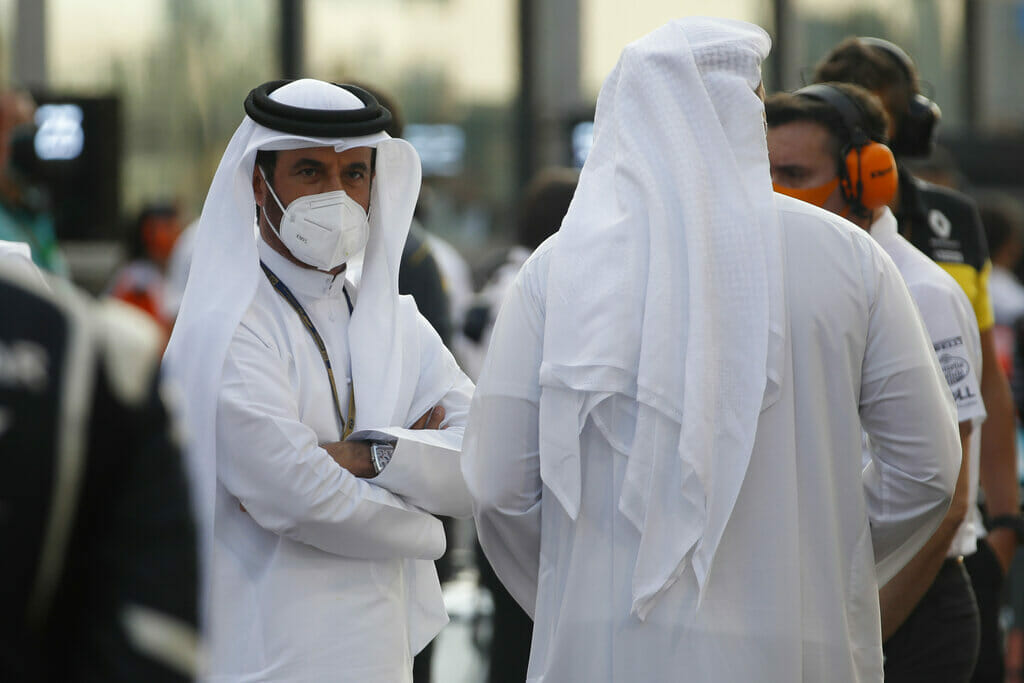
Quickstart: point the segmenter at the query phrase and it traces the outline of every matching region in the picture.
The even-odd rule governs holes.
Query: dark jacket
[[[96,304],[61,283],[53,285],[55,292],[10,278],[11,273],[0,265],[0,545],[4,555],[0,567],[0,681],[191,681],[192,660],[188,646],[196,641],[197,566],[194,528],[183,466],[157,386],[159,340],[139,331],[152,324],[120,309],[120,303]]]
[[[902,167],[899,171],[900,205],[897,217],[900,232],[916,247],[949,272],[965,291],[972,305],[981,331],[988,330],[995,323],[988,288],[990,266],[988,249],[984,231],[976,205],[972,199],[957,191],[931,184],[916,178]]]

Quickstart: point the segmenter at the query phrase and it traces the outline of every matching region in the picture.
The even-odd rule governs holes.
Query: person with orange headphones
[[[975,550],[976,522],[966,513],[974,504],[978,474],[977,439],[971,435],[986,416],[980,394],[981,352],[977,321],[967,298],[954,279],[897,233],[897,220],[888,207],[899,182],[894,156],[886,144],[886,116],[877,98],[866,90],[845,83],[814,84],[792,93],[776,94],[766,100],[767,138],[774,190],[840,214],[869,233],[894,261],[916,303],[957,406],[963,457],[954,500],[942,524],[922,550],[879,591],[886,681],[934,680],[969,681],[977,656],[980,627],[974,595],[961,559]]]
[[[972,683],[1001,683],[1004,679],[1003,646],[999,616],[1003,584],[1018,546],[1024,541],[1024,519],[1021,515],[1015,432],[1015,411],[1008,381],[998,362],[992,304],[989,293],[991,259],[976,204],[968,195],[918,179],[901,164],[904,159],[928,157],[942,115],[937,105],[920,93],[918,71],[910,55],[895,43],[873,37],[848,37],[831,49],[814,68],[814,81],[855,83],[877,95],[889,116],[891,148],[901,165],[898,192],[889,204],[897,218],[899,232],[956,279],[971,301],[979,324],[983,361],[981,391],[989,417],[980,433],[980,485],[983,490],[986,534],[978,540],[978,550],[965,561],[982,617],[981,651]]]

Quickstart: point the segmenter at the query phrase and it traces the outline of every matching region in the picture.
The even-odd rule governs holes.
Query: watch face
[[[390,460],[394,452],[394,446],[388,443],[376,442],[371,445],[371,458],[375,469],[378,475],[384,469]]]

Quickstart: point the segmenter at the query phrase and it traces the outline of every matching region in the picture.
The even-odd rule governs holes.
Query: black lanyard
[[[318,348],[328,375],[336,412],[342,426],[342,440],[347,439],[354,429],[355,419],[355,406],[354,383],[350,381],[349,403],[348,416],[347,420],[342,416],[338,394],[331,364],[325,343],[319,334],[309,316],[287,286],[274,274],[266,264],[261,261],[260,265],[271,284],[276,290],[296,312]],[[346,289],[342,289],[351,315],[354,309],[352,302]]]

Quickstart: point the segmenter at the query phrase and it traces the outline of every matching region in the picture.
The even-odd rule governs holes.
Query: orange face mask
[[[773,188],[777,192],[814,205],[821,208],[839,185],[839,178],[837,177],[825,184],[816,187],[799,189],[786,187],[778,184],[773,183]]]
[[[143,238],[150,256],[159,263],[163,263],[169,258],[174,245],[181,231],[179,223],[173,219],[153,218],[143,227]]]

